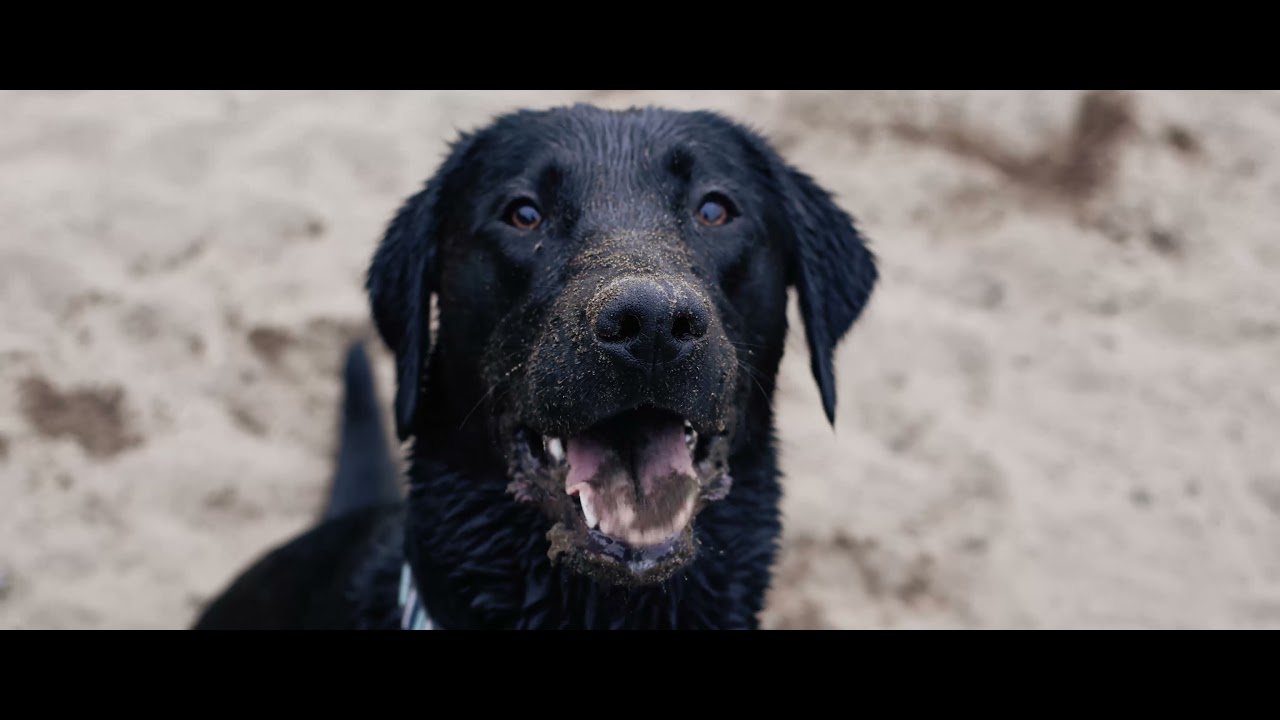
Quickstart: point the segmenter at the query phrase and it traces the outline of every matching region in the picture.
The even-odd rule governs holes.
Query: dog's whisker
[[[499,386],[498,384],[494,384],[489,389],[471,409],[466,415],[457,429],[460,431],[464,428],[469,419],[475,412],[494,392]]]
[[[503,374],[497,383],[496,381],[473,407],[469,410],[459,426],[458,430],[461,431],[465,426],[470,417],[474,414],[479,407],[489,400],[497,388],[508,378],[524,366],[523,361],[514,366]],[[508,360],[518,355],[518,352],[514,352],[505,359]],[[500,398],[492,398],[496,400]]]
[[[738,367],[745,371],[746,376],[751,380],[760,391],[771,411],[773,410],[772,398],[769,395],[757,377],[757,371],[746,364],[741,360],[737,360]]]

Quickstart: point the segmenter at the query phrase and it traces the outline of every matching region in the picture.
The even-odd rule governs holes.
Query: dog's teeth
[[[588,528],[598,528],[598,518],[595,514],[589,497],[585,494],[579,496],[580,503]]]
[[[548,438],[544,441],[547,455],[557,464],[562,463],[565,459],[565,453],[562,441],[557,438]]]

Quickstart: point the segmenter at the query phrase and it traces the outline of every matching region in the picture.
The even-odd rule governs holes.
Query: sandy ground
[[[760,92],[354,93],[282,92],[4,93],[0,102],[0,628],[179,628],[249,560],[312,522],[331,469],[342,349],[347,339],[370,332],[361,278],[376,240],[394,208],[432,172],[449,137],[508,108],[585,100],[615,107],[644,103],[722,110],[766,132],[792,161],[814,174],[859,218],[882,262],[883,279],[869,310],[838,352],[840,414],[834,431],[824,425],[801,334],[792,332],[777,403],[787,491],[784,549],[765,622],[772,628],[1141,628],[1280,627],[1280,142],[1280,94],[1249,92]],[[391,385],[386,354],[377,356],[384,398]]]

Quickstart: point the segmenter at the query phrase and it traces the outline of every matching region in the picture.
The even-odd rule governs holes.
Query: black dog
[[[378,468],[340,472],[328,521],[257,563],[205,612],[197,628],[756,628],[781,527],[771,401],[785,337],[787,286],[798,290],[814,373],[828,418],[834,423],[833,348],[861,313],[878,278],[874,260],[848,216],[807,176],[786,165],[758,135],[714,114],[645,109],[616,112],[579,107],[513,113],[456,142],[437,174],[399,210],[376,253],[367,279],[374,319],[397,362],[396,421],[400,440],[413,439],[408,502],[395,501]],[[348,397],[369,395],[365,378],[348,371]],[[429,307],[435,296],[440,326],[432,347]],[[347,422],[376,422],[376,407]],[[381,443],[378,432],[356,443]]]

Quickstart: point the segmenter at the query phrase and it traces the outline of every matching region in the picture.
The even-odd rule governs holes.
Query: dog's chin
[[[677,413],[649,406],[624,411],[564,438],[541,434],[534,425],[513,416],[503,418],[503,440],[509,450],[510,492],[518,501],[538,504],[554,523],[548,534],[550,559],[607,584],[644,585],[662,582],[689,564],[698,554],[693,525],[704,506],[726,496],[731,482],[727,473],[728,437],[725,433],[703,435]]]

